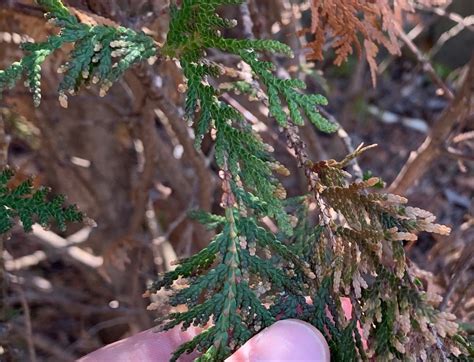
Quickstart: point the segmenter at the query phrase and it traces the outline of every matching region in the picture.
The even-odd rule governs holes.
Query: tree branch
[[[429,168],[434,160],[443,153],[443,145],[452,129],[455,124],[462,119],[468,116],[473,103],[474,87],[474,55],[469,64],[469,69],[463,84],[458,93],[451,103],[442,113],[429,133],[422,145],[415,151],[411,153],[408,160],[398,175],[389,188],[390,192],[398,194],[406,194],[407,190],[419,180]]]

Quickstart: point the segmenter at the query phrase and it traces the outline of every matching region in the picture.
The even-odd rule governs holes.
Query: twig
[[[437,74],[430,62],[428,58],[422,53],[414,43],[407,35],[399,25],[396,25],[396,29],[400,38],[416,57],[418,61],[422,64],[422,68],[428,75],[432,80],[443,92],[443,94],[447,99],[452,100],[454,99],[454,95],[452,92],[443,81]]]
[[[11,260],[6,260],[4,265],[6,270],[10,272],[12,271],[16,271],[34,266],[47,259],[47,254],[42,251],[38,250],[33,253],[28,255],[27,255]]]
[[[64,362],[72,361],[76,360],[75,356],[65,351],[59,347],[57,342],[47,337],[36,334],[32,336],[32,341],[36,347],[46,352],[55,357],[56,360]],[[12,330],[21,337],[25,339],[25,336],[21,327],[17,323],[12,323]]]
[[[454,137],[453,138],[453,143],[459,143],[464,142],[468,140],[474,139],[474,131],[469,131],[457,135]]]
[[[472,30],[474,23],[474,16],[470,16],[465,18],[463,22],[458,24],[454,26],[450,29],[442,34],[432,48],[430,49],[429,54],[430,57],[434,56],[443,46],[447,41],[453,38],[466,28],[468,27]]]
[[[442,152],[442,147],[453,127],[462,117],[467,117],[470,110],[474,93],[474,55],[471,59],[468,72],[462,86],[454,100],[447,107],[440,116],[423,143],[417,150],[411,153],[408,160],[398,175],[389,188],[390,192],[398,194],[405,194],[408,189],[427,171],[431,164]]]
[[[31,291],[24,292],[27,302],[31,305],[36,305],[40,306],[49,305],[53,306],[57,309],[61,308],[74,315],[83,317],[102,314],[113,315],[134,315],[138,313],[132,309],[123,307],[112,309],[108,306],[102,306],[92,305],[89,303],[78,302],[73,299],[63,296],[61,292],[55,287],[51,292],[45,293],[39,293]],[[11,296],[5,299],[6,305],[15,305],[22,302],[20,296]]]
[[[73,351],[84,342],[84,340],[90,339],[104,329],[114,327],[118,325],[126,323],[130,321],[130,317],[126,316],[120,316],[115,318],[114,318],[103,321],[96,324],[92,327],[85,331],[84,336],[73,343],[67,347],[66,351]]]
[[[470,161],[474,161],[474,154],[466,154],[458,150],[453,147],[450,146],[442,150],[444,154],[455,159],[462,160]]]
[[[436,21],[432,18],[427,21],[422,23],[420,23],[413,27],[407,34],[408,40],[409,38],[412,42],[426,30],[428,28]],[[389,56],[386,60],[382,61],[378,68],[378,74],[383,74],[391,63],[394,61],[395,57],[394,55]],[[399,42],[400,49],[403,45],[407,44],[403,42]]]
[[[298,166],[302,168],[306,177],[309,188],[313,194],[314,198],[320,209],[321,214],[320,225],[324,226],[332,248],[336,243],[336,238],[330,226],[331,220],[330,208],[322,197],[317,185],[319,182],[319,175],[313,171],[311,166],[312,162],[308,157],[306,150],[306,145],[299,135],[297,126],[290,125],[286,128],[283,131],[287,138],[288,146],[294,150],[298,160]]]
[[[172,262],[178,259],[175,251],[169,240],[169,236],[172,232],[185,218],[187,214],[186,212],[182,213],[176,220],[174,220],[167,232],[164,234],[157,220],[155,210],[151,199],[149,199],[147,204],[146,217],[148,228],[153,239],[152,248],[155,258],[155,262],[160,270],[158,272],[165,272],[173,269]],[[157,258],[161,258],[161,262],[157,262]]]
[[[157,162],[155,171],[159,172],[162,180],[170,184],[175,192],[173,193],[181,206],[185,204],[189,201],[189,194],[192,186],[188,180],[184,177],[174,177],[183,173],[181,161],[174,158],[170,147],[164,146],[168,141],[158,131],[156,124],[156,116],[153,109],[145,113],[143,110],[146,106],[147,98],[150,93],[146,91],[151,87],[150,73],[147,77],[148,69],[144,66],[135,69],[135,72],[129,72],[127,81],[130,85],[132,89],[130,91],[132,97],[133,95],[132,103],[138,103],[139,105],[135,111],[140,116],[139,121],[144,123],[141,126],[147,129],[142,131],[149,133],[149,137],[154,138],[153,143],[164,147],[156,147],[156,154]],[[145,117],[150,118],[145,121]],[[137,94],[142,91],[142,94]]]
[[[335,117],[325,110],[326,109],[321,108],[320,113],[330,121],[335,124],[338,125],[338,129],[337,133],[338,137],[342,140],[345,146],[347,153],[349,154],[354,153],[355,149],[353,145],[352,140],[349,135]],[[363,172],[356,157],[349,162],[353,170],[354,176],[359,180],[363,180]]]
[[[92,268],[97,268],[103,264],[103,258],[92,254],[76,246],[70,246],[68,241],[60,236],[51,231],[45,230],[40,225],[34,224],[32,234],[45,244],[50,247],[52,247],[56,250],[60,251],[76,262],[82,265]]]
[[[15,284],[15,288],[19,295],[22,307],[24,313],[25,327],[26,332],[24,337],[27,343],[29,356],[31,362],[36,362],[36,354],[33,339],[33,334],[31,320],[31,315],[29,306],[23,289],[20,284]]]
[[[197,179],[199,180],[199,195],[198,199],[200,208],[206,211],[210,211],[213,198],[213,178],[208,169],[204,158],[201,152],[196,151],[189,136],[188,128],[175,104],[169,101],[159,89],[155,89],[155,96],[156,103],[166,117],[170,120],[170,124],[184,150],[184,154],[193,166],[195,170]]]
[[[213,178],[207,167],[204,157],[201,152],[197,151],[193,146],[186,123],[184,122],[183,117],[176,105],[167,98],[161,87],[158,86],[154,80],[156,77],[151,69],[142,67],[141,72],[138,73],[140,79],[149,90],[147,95],[169,120],[172,128],[183,148],[187,158],[194,167],[199,184],[199,205],[204,210],[209,211],[212,205],[213,193]]]
[[[448,288],[439,307],[441,311],[445,310],[450,299],[452,295],[455,290],[458,283],[463,275],[468,269],[474,261],[474,240],[471,240],[468,244],[467,250],[464,250],[461,256],[458,260],[455,268],[453,272],[453,276],[448,285]]]
[[[6,321],[6,306],[4,305],[4,301],[7,294],[7,282],[5,266],[4,255],[4,244],[7,239],[8,235],[2,234],[4,235],[0,235],[0,321]],[[0,171],[6,167],[7,163],[8,155],[9,139],[5,132],[5,121],[1,112],[0,115]]]
[[[139,154],[144,159],[141,172],[140,172],[138,184],[135,188],[134,193],[134,211],[129,226],[129,234],[133,236],[139,229],[142,224],[150,189],[152,187],[158,161],[158,152],[159,144],[156,136],[155,123],[155,119],[151,102],[146,102],[145,108],[143,114],[143,119],[140,120],[139,125],[139,137],[142,143],[143,148]]]
[[[252,39],[254,38],[253,29],[253,23],[250,12],[249,6],[247,1],[242,3],[239,7],[241,15],[243,28],[242,26],[242,33],[244,37],[248,39]]]
[[[474,31],[474,27],[472,23],[471,23],[465,18],[459,14],[454,12],[449,12],[447,11],[443,8],[437,7],[429,7],[421,6],[417,4],[414,4],[414,7],[420,10],[427,11],[434,13],[437,15],[445,17],[459,24],[463,25],[464,28],[468,28],[470,31]]]

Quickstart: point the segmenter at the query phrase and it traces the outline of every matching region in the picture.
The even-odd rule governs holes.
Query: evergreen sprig
[[[226,218],[201,215],[200,220],[223,229],[205,249],[195,256],[180,262],[175,270],[165,274],[152,286],[151,292],[171,286],[176,279],[186,278],[187,286],[169,299],[172,305],[185,304],[189,311],[169,315],[163,328],[168,329],[180,324],[185,328],[192,324],[203,326],[212,321],[213,326],[177,350],[173,358],[177,359],[183,353],[197,350],[203,353],[201,360],[223,360],[255,333],[274,322],[278,316],[263,304],[274,304],[277,293],[290,299],[304,299],[300,286],[301,280],[315,278],[307,265],[280,240],[261,225],[259,219],[265,216],[275,219],[283,235],[290,235],[294,232],[283,201],[286,197],[285,190],[274,174],[288,175],[288,170],[274,159],[270,149],[254,131],[240,112],[222,100],[218,83],[224,67],[206,60],[206,51],[210,48],[237,55],[249,64],[254,74],[267,89],[271,113],[278,117],[281,125],[285,127],[287,117],[297,124],[303,124],[299,108],[321,129],[329,132],[334,130],[327,121],[317,118],[316,106],[325,103],[324,97],[305,95],[297,91],[302,85],[300,81],[278,79],[273,73],[269,63],[258,60],[258,54],[266,51],[291,55],[291,50],[285,45],[275,41],[230,39],[220,36],[222,28],[235,26],[235,22],[222,18],[216,13],[217,7],[226,4],[238,4],[242,1],[210,1],[188,0],[172,8],[170,28],[162,54],[179,60],[185,77],[187,90],[185,108],[187,118],[195,123],[196,148],[206,134],[214,130],[216,164],[222,169],[223,191],[222,205],[225,209]],[[288,103],[290,111],[286,113],[282,100]],[[300,283],[294,283],[297,277]]]
[[[236,39],[222,37],[221,30],[237,25],[235,21],[221,18],[217,13],[217,8],[222,5],[243,3],[237,0],[213,1],[189,0],[172,7],[170,28],[162,54],[179,60],[186,79],[187,93],[185,110],[187,118],[195,122],[196,147],[199,147],[201,140],[213,127],[216,131],[216,159],[219,167],[223,168],[223,159],[227,160],[230,173],[236,178],[235,186],[240,184],[265,204],[267,216],[275,218],[283,231],[291,235],[292,231],[280,200],[285,198],[286,194],[285,190],[273,175],[274,171],[286,172],[271,156],[269,149],[253,131],[240,112],[220,99],[220,89],[212,84],[218,79],[222,72],[222,66],[206,61],[206,51],[211,48],[240,56],[252,69],[254,74],[267,89],[270,112],[283,127],[290,118],[297,125],[303,125],[302,111],[321,131],[334,132],[336,127],[319,114],[316,107],[327,103],[323,96],[301,94],[298,89],[305,87],[300,80],[280,79],[274,75],[271,63],[258,60],[259,53],[267,52],[291,55],[291,49],[286,45],[273,40]],[[287,103],[289,111],[286,111],[283,100]],[[237,197],[244,194],[236,191]],[[244,204],[249,200],[240,199]]]
[[[68,222],[83,222],[84,216],[74,205],[64,206],[66,199],[62,196],[58,196],[50,197],[50,191],[46,188],[35,189],[31,180],[29,179],[14,187],[10,187],[9,183],[14,175],[13,171],[9,169],[5,169],[0,174],[0,234],[6,233],[15,225],[15,220],[19,219],[25,232],[31,231],[33,224],[37,222],[42,226],[48,228],[55,223],[61,231],[64,231]]]
[[[451,231],[448,227],[435,223],[435,217],[427,211],[407,206],[407,200],[399,196],[376,191],[380,182],[378,178],[372,177],[364,181],[350,182],[343,168],[349,160],[366,149],[361,146],[351,155],[341,162],[332,160],[306,164],[310,178],[315,181],[312,190],[320,205],[319,218],[320,222],[315,233],[309,233],[302,245],[311,252],[297,253],[306,257],[322,286],[328,277],[331,281],[331,290],[327,293],[337,308],[329,310],[335,322],[339,319],[340,326],[347,324],[343,312],[338,303],[340,297],[350,298],[354,310],[351,324],[359,325],[360,331],[356,329],[348,334],[335,324],[332,329],[325,323],[326,338],[331,342],[336,338],[337,345],[342,346],[347,354],[352,344],[351,358],[341,355],[335,344],[331,349],[338,360],[364,359],[374,357],[384,360],[405,359],[409,356],[424,359],[429,356],[435,359],[445,359],[450,353],[461,354],[461,344],[453,342],[459,331],[453,314],[438,311],[435,307],[440,300],[438,295],[424,293],[414,282],[415,274],[407,265],[402,242],[417,239],[415,232],[424,231],[446,235]],[[361,337],[368,341],[368,346],[362,348]],[[314,301],[321,298],[320,291],[316,291]]]
[[[262,328],[284,318],[300,318],[318,327],[328,340],[334,360],[366,360],[375,356],[381,359],[423,358],[428,355],[442,358],[467,351],[452,316],[435,310],[433,296],[422,291],[415,283],[415,275],[406,264],[403,241],[415,239],[418,231],[448,233],[448,228],[434,223],[434,216],[426,211],[406,206],[406,199],[376,191],[382,182],[373,176],[359,182],[350,181],[343,167],[365,149],[360,148],[340,162],[333,160],[314,163],[304,157],[302,141],[290,131],[307,119],[323,132],[335,132],[336,126],[320,115],[317,108],[328,103],[323,96],[302,93],[305,85],[301,80],[277,78],[273,63],[264,60],[269,53],[291,56],[291,48],[277,41],[256,39],[233,39],[222,36],[222,31],[236,25],[235,21],[220,17],[217,13],[219,6],[241,4],[242,0],[182,0],[178,5],[171,4],[171,20],[166,42],[160,50],[161,54],[179,61],[186,81],[185,115],[194,125],[197,148],[208,134],[215,143],[215,158],[222,181],[222,215],[195,213],[195,217],[217,233],[208,246],[195,255],[180,261],[175,269],[160,276],[150,288],[151,294],[161,289],[174,289],[175,282],[180,281],[181,288],[174,290],[169,300],[172,307],[184,305],[186,309],[163,317],[162,329],[168,329],[181,325],[184,330],[192,325],[210,327],[176,350],[172,359],[196,350],[202,353],[198,359],[208,361],[223,360]],[[145,34],[118,26],[82,24],[59,0],[38,0],[61,31],[41,43],[25,44],[26,57],[0,72],[0,91],[12,87],[24,75],[37,105],[40,101],[41,66],[47,56],[67,43],[75,45],[62,69],[65,75],[59,87],[60,101],[66,106],[68,94],[74,94],[83,83],[100,83],[102,94],[132,64],[153,56],[157,51],[154,41]],[[268,106],[269,113],[287,133],[288,140],[307,176],[311,195],[286,201],[286,192],[276,175],[287,176],[290,172],[273,157],[271,147],[263,141],[240,111],[224,101],[222,91],[236,89],[257,98]],[[46,224],[57,218],[59,226],[80,217],[75,209],[63,208],[61,197],[47,203],[45,190],[33,191],[29,182],[13,190],[7,189],[8,174],[4,174],[3,194],[6,201],[2,216],[3,229],[11,228],[12,218],[19,216],[27,229],[35,221]],[[250,68],[250,77],[221,85],[225,67],[207,60],[207,52],[211,49],[237,56]],[[345,318],[341,298],[349,298],[353,308],[353,317]],[[278,232],[272,232],[263,219],[276,221]],[[308,203],[316,204],[316,210],[309,214]],[[296,209],[296,218],[289,215],[289,209]]]
[[[248,39],[238,39],[226,38],[221,35],[222,28],[230,28],[236,26],[237,22],[221,18],[217,13],[217,7],[228,4],[241,4],[243,0],[225,0],[217,1],[195,0],[182,1],[180,8],[173,6],[170,28],[165,45],[162,50],[162,54],[178,59],[182,66],[189,86],[187,110],[191,112],[195,110],[199,96],[206,95],[204,102],[218,96],[217,92],[212,92],[212,85],[199,90],[199,82],[206,82],[207,76],[215,76],[219,74],[219,66],[205,64],[206,50],[213,48],[228,53],[237,55],[250,66],[255,75],[267,89],[270,114],[275,117],[280,125],[285,126],[289,118],[297,125],[304,125],[303,114],[323,132],[332,133],[338,128],[319,114],[317,106],[326,105],[327,101],[322,95],[303,94],[298,90],[306,87],[303,81],[296,79],[280,79],[274,73],[275,65],[270,62],[260,60],[260,54],[267,52],[292,56],[292,50],[286,45],[274,40]],[[198,120],[198,136],[202,137],[209,126],[210,114],[205,114],[203,118]],[[204,109],[209,109],[203,103],[199,105]],[[288,111],[282,101],[286,103]]]
[[[173,271],[163,275],[151,291],[172,286],[174,281],[185,277],[186,286],[170,298],[172,305],[185,304],[188,311],[169,315],[163,328],[168,329],[181,324],[184,329],[193,324],[203,326],[211,322],[212,327],[178,349],[173,358],[195,350],[202,352],[200,360],[222,360],[262,327],[280,318],[299,318],[313,324],[325,334],[335,360],[366,360],[376,353],[379,358],[402,358],[407,355],[423,356],[425,352],[443,357],[450,346],[455,353],[457,348],[451,337],[458,329],[448,315],[439,313],[423,299],[423,293],[411,284],[412,275],[406,265],[402,241],[414,239],[416,231],[448,233],[447,227],[433,223],[434,217],[427,212],[405,206],[406,200],[397,196],[375,193],[371,189],[380,186],[380,179],[373,178],[360,182],[348,182],[344,166],[365,149],[360,148],[340,162],[332,160],[315,164],[301,159],[319,207],[317,218],[320,224],[312,229],[305,221],[308,215],[301,211],[303,231],[291,224],[285,206],[286,193],[273,174],[277,172],[287,174],[288,170],[273,159],[268,147],[254,132],[241,113],[221,99],[221,90],[236,88],[258,95],[268,106],[270,113],[281,127],[304,124],[304,115],[321,131],[334,132],[337,128],[318,113],[317,106],[327,104],[323,96],[302,94],[304,83],[299,80],[277,78],[274,73],[274,64],[261,60],[265,52],[291,55],[289,48],[275,41],[229,39],[221,35],[222,28],[236,26],[235,22],[220,17],[216,12],[218,5],[242,3],[238,1],[185,0],[172,9],[171,25],[162,53],[179,61],[185,76],[187,89],[185,109],[187,118],[194,122],[197,148],[204,136],[212,130],[216,147],[216,161],[222,171],[225,218],[203,217],[202,221],[223,230],[208,247],[198,254],[207,255],[205,264],[187,259]],[[219,78],[225,72],[220,64],[209,62],[205,56],[209,48],[239,56],[251,69],[253,80],[227,83],[219,89]],[[277,221],[281,233],[274,235],[257,221],[263,217],[270,217]],[[354,310],[353,317],[346,321],[340,297],[351,298]],[[399,325],[395,320],[399,317],[416,319],[415,326]],[[403,342],[422,341],[421,345],[411,344],[404,349]],[[250,304],[241,304],[245,298],[255,301]],[[433,345],[433,338],[441,342]],[[249,309],[251,317],[244,314]]]
[[[188,328],[191,324],[203,327],[212,321],[213,326],[205,332],[205,336],[199,335],[176,351],[172,359],[177,360],[182,353],[197,350],[203,353],[202,360],[223,360],[237,347],[246,342],[251,336],[262,328],[270,325],[276,320],[264,304],[264,294],[270,290],[292,290],[297,294],[297,288],[287,274],[277,268],[265,257],[256,254],[257,244],[264,244],[266,248],[273,249],[286,248],[267,231],[257,225],[256,221],[249,217],[243,217],[236,208],[226,208],[226,222],[221,230],[208,247],[195,256],[181,262],[175,271],[166,274],[152,286],[150,291],[154,292],[164,286],[169,288],[177,278],[186,277],[189,284],[171,297],[169,302],[172,306],[187,305],[189,311],[169,314],[163,329],[169,329],[182,323],[182,328]],[[192,265],[193,269],[187,268]]]
[[[118,78],[129,68],[134,64],[155,55],[157,50],[153,39],[143,33],[119,26],[97,25],[90,25],[82,23],[64,6],[60,0],[37,0],[38,4],[44,8],[47,16],[60,30],[58,34],[49,36],[46,41],[38,43],[24,43],[21,48],[27,53],[21,60],[14,63],[5,70],[0,70],[0,93],[6,89],[13,88],[23,75],[26,79],[25,83],[33,95],[33,100],[37,107],[41,101],[41,67],[47,57],[55,51],[62,48],[69,43],[73,44],[73,49],[70,53],[68,61],[58,69],[65,74],[58,88],[61,105],[67,108],[67,94],[74,94],[84,84],[99,84],[102,96]]]

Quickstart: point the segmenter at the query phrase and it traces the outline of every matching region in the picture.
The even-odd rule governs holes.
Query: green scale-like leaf
[[[258,330],[273,323],[276,319],[271,312],[258,297],[254,288],[244,275],[243,270],[250,271],[270,283],[275,290],[290,291],[296,294],[300,293],[289,277],[269,261],[248,250],[246,246],[240,245],[240,240],[247,240],[249,244],[259,242],[265,243],[265,246],[275,251],[284,250],[288,257],[292,252],[275,239],[273,235],[257,225],[254,219],[240,216],[237,210],[227,209],[225,222],[218,218],[223,228],[210,245],[194,256],[181,262],[175,270],[167,273],[153,286],[152,290],[171,284],[179,278],[187,278],[189,283],[187,287],[176,292],[170,299],[172,305],[186,304],[189,309],[185,312],[171,314],[162,328],[169,329],[180,324],[186,329],[190,324],[205,326],[210,321],[214,324],[205,335],[199,335],[176,351],[174,357],[178,358],[180,354],[196,350],[206,353],[200,358],[214,358],[221,361],[233,351],[229,346],[230,341],[236,346],[241,345]],[[193,276],[196,271],[187,268],[194,264],[199,271],[199,276]],[[212,259],[220,262],[216,265],[199,261]],[[212,222],[217,219],[209,215],[204,218]],[[298,261],[297,257],[292,254],[291,259]]]
[[[13,172],[7,168],[0,175],[0,233],[2,234],[7,232],[14,226],[16,218],[20,220],[25,231],[31,231],[33,224],[37,222],[44,227],[49,227],[53,222],[56,223],[60,230],[64,231],[66,227],[66,222],[82,222],[84,215],[74,206],[64,206],[64,197],[60,196],[54,196],[48,200],[49,192],[46,188],[35,189],[32,185],[31,180],[27,180],[15,187],[9,187],[8,183],[13,176]]]
[[[59,93],[63,95],[68,92],[73,93],[78,90],[83,83],[89,82],[98,83],[106,90],[129,68],[134,64],[155,55],[156,49],[153,39],[140,32],[136,32],[128,28],[99,25],[92,26],[80,23],[59,0],[39,0],[38,4],[44,8],[49,18],[60,28],[59,34],[48,37],[46,41],[39,43],[27,43],[22,46],[26,54],[19,62],[15,62],[5,70],[0,70],[0,93],[6,89],[12,88],[26,74],[26,82],[33,95],[34,105],[39,106],[41,99],[41,67],[48,56],[68,43],[72,43],[74,47],[70,53],[68,61],[61,67],[65,69],[65,75],[59,86]],[[117,56],[113,57],[115,51]]]

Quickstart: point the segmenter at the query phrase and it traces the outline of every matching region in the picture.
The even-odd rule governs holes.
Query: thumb
[[[329,362],[330,358],[329,348],[327,343],[321,332],[311,325],[302,321],[291,319],[279,321],[265,329],[245,343],[242,347],[226,360],[226,362],[263,361],[306,361]]]

